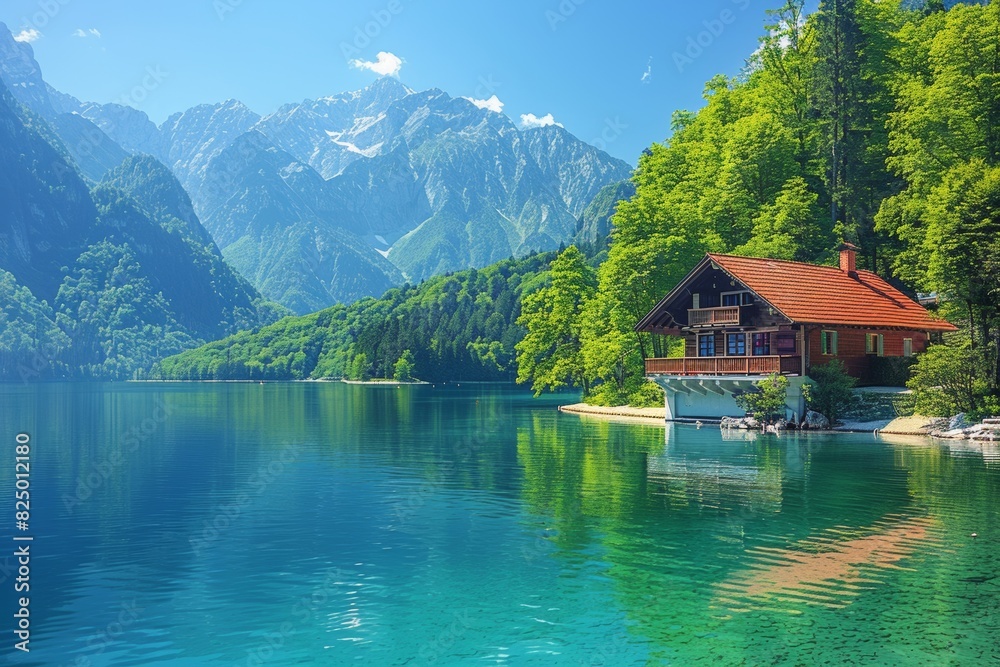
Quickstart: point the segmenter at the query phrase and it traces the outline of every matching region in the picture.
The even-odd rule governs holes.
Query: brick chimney
[[[843,242],[839,248],[840,254],[840,269],[853,277],[857,277],[856,259],[856,255],[859,250],[857,246],[847,242]]]

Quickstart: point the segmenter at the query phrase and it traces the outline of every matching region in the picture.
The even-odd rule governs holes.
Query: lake
[[[0,387],[0,421],[8,470],[2,476],[7,544],[12,543],[15,434],[31,434],[31,653],[12,650],[15,558],[1,559],[7,664],[40,665],[859,665],[998,664],[1000,629],[1000,465],[994,452],[865,434],[764,436],[705,427],[611,423],[559,414],[555,407],[575,396],[533,398],[522,389],[492,385],[399,388],[301,382],[297,384],[64,384]]]

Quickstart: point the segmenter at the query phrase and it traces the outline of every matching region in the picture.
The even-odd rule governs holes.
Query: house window
[[[903,338],[903,357],[913,357],[913,342],[912,338]]]
[[[766,356],[771,354],[770,333],[755,333],[752,338],[753,348],[752,352],[754,356]]]
[[[821,352],[823,355],[836,356],[838,352],[838,331],[833,331],[823,330],[821,333]]]
[[[707,335],[698,335],[698,357],[715,357],[715,341],[714,334],[709,334]]]
[[[722,307],[742,306],[751,305],[753,302],[752,292],[747,291],[724,293],[722,293]]]
[[[700,293],[692,293],[692,309],[700,309]]]
[[[870,334],[866,334],[866,354],[872,355],[883,356],[884,354],[884,336],[881,334],[868,333]]]
[[[727,356],[746,356],[746,335],[741,333],[737,334],[727,334]]]
[[[776,344],[777,348],[777,354],[782,355],[794,355],[796,351],[796,341],[794,333],[788,332],[782,332],[777,335],[777,340]]]

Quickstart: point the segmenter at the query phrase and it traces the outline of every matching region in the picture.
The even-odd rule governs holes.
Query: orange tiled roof
[[[744,284],[791,320],[800,323],[853,325],[872,327],[895,327],[925,331],[954,331],[956,326],[931,315],[928,311],[873,272],[858,270],[855,278],[837,267],[780,260],[753,258],[728,255],[708,254],[712,261]]]

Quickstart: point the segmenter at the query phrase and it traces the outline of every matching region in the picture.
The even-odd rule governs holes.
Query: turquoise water
[[[889,442],[870,435],[723,437],[718,429],[607,423],[558,414],[556,398],[535,400],[519,389],[491,386],[389,388],[321,384],[142,384],[0,386],[0,416],[5,460],[11,461],[0,487],[12,516],[14,436],[21,429],[32,434],[31,654],[16,651],[8,628],[2,654],[8,664],[67,665],[961,665],[1000,664],[1000,530],[1000,464],[980,449],[954,450],[922,440]],[[14,612],[10,560],[0,559],[4,619]],[[2,538],[10,545],[12,517]]]

